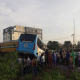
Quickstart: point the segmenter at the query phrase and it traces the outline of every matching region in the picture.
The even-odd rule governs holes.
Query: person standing
[[[68,67],[68,59],[70,55],[68,51],[67,52],[66,57],[67,65]]]
[[[43,54],[41,54],[40,59],[40,64],[39,62],[41,69],[42,67],[42,61],[41,61]]]
[[[36,77],[38,73],[38,61],[36,57],[35,56],[34,65],[34,73]]]
[[[56,53],[54,54],[55,66],[57,66],[57,54]]]
[[[44,53],[41,60],[42,62],[42,67],[44,70],[45,66],[45,55]]]
[[[22,60],[19,55],[17,59],[18,64],[21,64],[22,62]]]
[[[49,53],[47,48],[45,54],[46,55],[47,63],[47,67],[49,67],[48,57]]]
[[[78,58],[79,68],[80,66],[80,51],[78,54]]]
[[[74,51],[72,51],[71,54],[72,58],[73,56],[73,62],[75,68],[75,57],[76,55]]]
[[[48,56],[49,68],[52,68],[52,64],[53,60],[51,55],[50,52]]]
[[[40,54],[39,56],[37,52],[37,56],[38,64],[38,73],[39,71],[39,66],[41,66],[40,58]]]
[[[68,62],[68,66],[70,73],[73,69],[73,65],[74,66],[70,56],[69,54]]]
[[[62,47],[59,53],[60,53],[61,62],[63,63],[62,51]]]
[[[76,65],[78,65],[79,67],[78,60],[79,50],[76,54]]]
[[[29,55],[26,61],[26,62],[28,73],[30,73],[30,68],[31,58],[30,60]]]
[[[22,63],[24,67],[25,63],[26,59],[24,58],[22,58]]]
[[[26,59],[24,58],[22,58],[23,68],[23,76],[27,73],[26,70]]]
[[[62,52],[63,58],[63,64],[65,64],[66,52],[64,51]]]
[[[45,66],[47,69],[47,57],[45,53]]]
[[[22,58],[21,60],[20,56],[18,56],[17,61],[19,67],[18,67],[20,71],[21,75],[23,75],[23,71],[22,64]]]
[[[54,52],[52,53],[53,65],[55,64],[54,56]]]
[[[37,52],[37,59],[39,63],[40,61],[40,57]]]
[[[34,57],[32,61],[31,61],[32,73],[35,74],[34,71]]]
[[[57,52],[57,62],[59,65],[60,61],[60,55],[58,50]]]

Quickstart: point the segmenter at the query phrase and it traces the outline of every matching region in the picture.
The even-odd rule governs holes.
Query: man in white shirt
[[[44,53],[41,59],[42,64],[42,68],[45,68],[45,55]]]
[[[38,63],[40,61],[40,57],[37,52],[37,57]]]
[[[22,62],[22,60],[19,55],[17,59],[18,64],[21,64]]]
[[[30,67],[31,59],[29,57],[29,55],[26,61],[26,64],[27,68],[29,74],[30,72]]]

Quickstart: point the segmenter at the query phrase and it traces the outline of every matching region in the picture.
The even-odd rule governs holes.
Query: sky
[[[69,40],[73,42],[73,36],[71,36],[73,33],[74,28],[73,28],[75,23],[75,31],[76,35],[75,38],[76,44],[79,40],[80,42],[80,36],[79,38],[80,34],[80,0],[0,0],[0,42],[3,42],[3,29],[4,29],[10,26],[14,26],[16,25],[23,26],[34,27],[35,25],[35,28],[39,28],[43,29],[43,42],[46,43],[50,40],[53,41],[58,41],[58,42],[63,44],[65,40],[66,41],[70,41]],[[73,20],[75,20],[74,22],[73,24]]]

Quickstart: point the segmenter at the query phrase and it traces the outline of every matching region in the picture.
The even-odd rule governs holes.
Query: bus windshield
[[[28,42],[32,43],[36,38],[36,35],[30,34],[21,34],[20,38],[21,42]]]

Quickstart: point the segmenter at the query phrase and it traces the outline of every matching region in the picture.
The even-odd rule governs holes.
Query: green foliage
[[[20,67],[19,69],[20,65],[18,65],[16,59],[17,61],[18,53],[19,52],[15,52],[13,53],[9,53],[8,55],[8,52],[5,56],[1,57],[3,56],[0,56],[0,80],[3,80],[1,79],[6,80],[13,80],[17,78],[17,72],[19,72]],[[12,67],[12,61],[14,63]]]
[[[65,76],[61,75],[60,76],[60,72],[56,70],[52,71],[51,73],[47,73],[45,72],[42,80],[65,80]]]
[[[71,79],[76,80],[80,80],[80,73],[76,72],[72,72],[71,77]]]
[[[16,60],[17,60],[18,54],[18,52],[13,52],[15,53],[11,53],[4,55],[6,56],[1,57],[3,56],[0,56],[0,80],[18,80],[19,78],[23,78],[20,80],[32,80],[31,75],[32,77],[32,74],[28,74],[22,77],[22,64],[18,64]],[[39,67],[40,72],[38,74],[39,78],[40,76],[42,80],[80,80],[80,73],[74,72],[73,71],[70,79],[66,79],[65,76],[61,75],[59,71],[58,70],[54,70],[50,73],[46,72],[41,72],[43,71],[42,68]],[[13,62],[13,66],[12,64]]]
[[[60,42],[54,41],[50,41],[47,43],[47,47],[52,50],[55,50],[60,48],[59,43]]]
[[[72,41],[65,41],[64,43],[65,47],[67,45],[72,45],[71,42]]]
[[[69,47],[72,47],[72,45],[71,41],[65,41],[63,45],[64,48],[65,46],[68,50]]]
[[[24,76],[23,76],[22,80],[32,80],[31,77],[32,74],[28,74]]]

